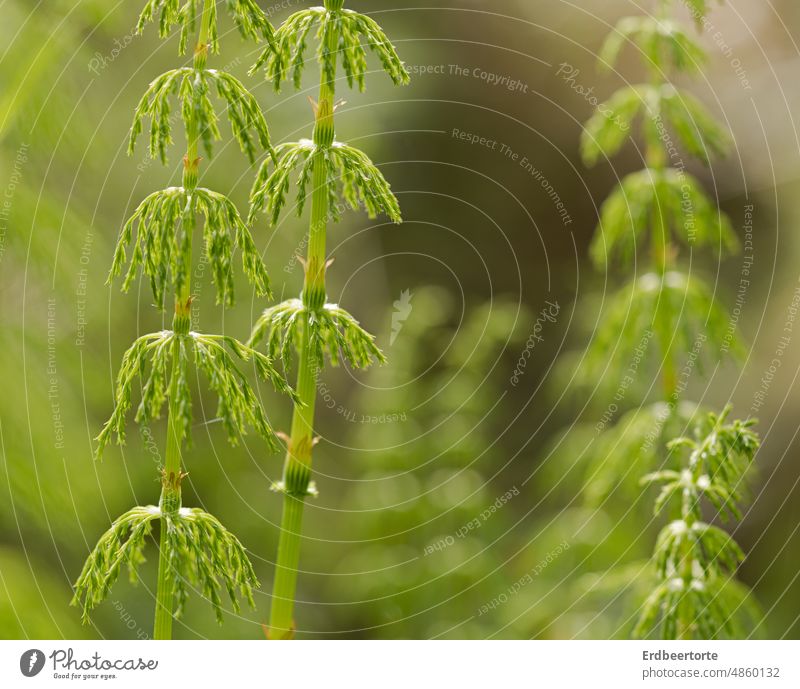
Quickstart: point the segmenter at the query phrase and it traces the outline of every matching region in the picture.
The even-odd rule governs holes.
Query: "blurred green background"
[[[331,232],[330,294],[376,334],[391,363],[374,371],[327,370],[321,390],[316,476],[321,496],[308,505],[297,609],[299,636],[321,638],[626,638],[648,581],[644,566],[660,521],[650,518],[651,494],[614,495],[591,509],[581,499],[585,455],[609,398],[603,387],[573,390],[570,369],[592,334],[604,299],[629,271],[598,274],[585,259],[599,206],[620,175],[642,166],[635,142],[610,164],[586,170],[577,156],[581,124],[593,112],[587,88],[602,98],[641,72],[630,54],[618,73],[598,77],[595,53],[616,18],[649,6],[631,1],[443,0],[406,7],[352,0],[351,7],[372,13],[396,42],[414,77],[409,88],[395,89],[376,68],[365,94],[349,93],[337,119],[338,137],[369,152],[399,196],[406,223],[398,227],[351,212]],[[181,141],[165,170],[142,149],[124,155],[132,109],[153,76],[179,64],[176,40],[160,42],[151,26],[141,38],[132,34],[140,2],[4,0],[0,25],[0,338],[0,454],[0,636],[7,638],[147,638],[152,624],[155,544],[138,588],[121,580],[86,628],[68,603],[82,560],[113,518],[135,504],[156,503],[164,428],[130,429],[128,444],[93,462],[92,441],[111,411],[113,377],[128,343],[165,323],[143,285],[124,295],[105,281],[117,232],[143,195],[178,180]],[[753,206],[755,263],[738,324],[749,347],[743,369],[728,364],[696,374],[690,390],[694,399],[715,408],[731,399],[739,416],[748,416],[780,339],[798,280],[797,211],[800,140],[794,114],[800,111],[800,9],[793,0],[735,0],[715,9],[702,37],[711,59],[692,89],[732,128],[736,151],[709,170],[693,169],[740,229]],[[800,332],[795,334],[758,410],[764,442],[753,483],[752,504],[735,534],[748,556],[740,573],[764,611],[753,636],[800,637],[798,397],[794,388],[800,364]],[[248,546],[262,582],[256,609],[228,615],[220,629],[207,604],[194,595],[175,632],[179,638],[259,638],[267,614],[281,500],[267,489],[282,464],[252,435],[238,449],[227,446],[203,381],[198,379],[198,420],[183,501],[216,514]],[[256,54],[225,22],[221,55],[212,59],[246,81],[265,109],[275,143],[309,135],[314,82],[279,95],[247,71]],[[298,293],[303,273],[294,259],[307,222],[290,216],[272,230],[262,218],[255,229],[279,298]],[[264,305],[241,283],[235,310],[215,307],[208,275],[197,269],[195,327],[245,337]],[[227,139],[204,168],[204,185],[230,194],[243,210],[254,172]],[[713,280],[721,304],[734,306],[742,262],[697,254],[691,264]],[[542,309],[559,305],[520,376],[511,378]],[[286,428],[291,409],[265,386],[261,391],[275,427]],[[303,2],[260,2],[276,25]],[[572,85],[558,73],[563,64],[580,71]],[[461,132],[486,138],[487,146],[463,140]]]

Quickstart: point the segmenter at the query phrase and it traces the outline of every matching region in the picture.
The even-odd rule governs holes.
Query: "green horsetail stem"
[[[160,506],[162,513],[156,600],[153,638],[157,640],[171,639],[174,607],[174,589],[170,570],[173,566],[173,557],[168,531],[172,527],[171,522],[181,507],[181,482],[184,476],[181,467],[181,450],[183,443],[183,432],[180,426],[177,391],[173,389],[170,394],[166,451],[162,479]],[[199,124],[196,116],[191,116],[186,132],[187,150],[183,160],[183,187],[190,194],[197,187],[199,174]],[[181,292],[175,296],[174,332],[184,335],[188,334],[191,320],[191,279],[189,274],[184,281]],[[204,69],[207,62],[211,24],[211,8],[213,1],[205,0],[198,40],[194,50],[193,67],[199,71]],[[191,243],[196,223],[194,209],[190,208],[183,218],[189,244],[187,265],[191,264]],[[189,363],[180,357],[180,352],[175,351],[173,355],[173,381],[177,381],[180,372],[176,369]],[[177,338],[172,347],[180,347]]]
[[[283,474],[284,500],[269,627],[272,638],[290,638],[294,632],[294,607],[301,540],[304,501],[309,492],[314,434],[314,420],[319,368],[311,340],[311,329],[307,323],[302,332],[299,353],[299,366],[296,389],[300,402],[294,409]],[[329,193],[325,158],[317,153],[313,162],[311,215],[302,299],[307,315],[322,308],[326,302],[326,236],[329,213]],[[334,138],[334,84],[323,79],[320,85],[313,136],[314,143],[320,151],[332,146]],[[337,35],[331,31],[327,50],[335,52]]]
[[[149,154],[166,162],[166,151],[172,142],[169,98],[178,98],[187,146],[183,161],[182,186],[155,192],[145,198],[121,231],[108,280],[121,275],[125,263],[129,264],[121,289],[126,292],[137,275],[147,277],[157,306],[163,310],[168,295],[174,296],[173,328],[139,337],[125,353],[117,378],[114,411],[98,437],[98,458],[113,436],[124,444],[126,417],[132,406],[133,382],[138,376],[143,383],[135,421],[146,424],[159,418],[165,403],[168,411],[165,463],[161,473],[161,496],[158,506],[135,507],[114,521],[88,558],[75,587],[74,603],[83,606],[83,619],[106,598],[123,565],[135,581],[146,541],[154,520],[160,520],[160,547],[153,638],[171,639],[174,618],[182,613],[190,585],[211,603],[219,623],[223,622],[222,599],[225,593],[236,612],[241,597],[254,607],[253,590],[259,585],[243,545],[212,514],[182,505],[181,483],[185,476],[183,450],[189,440],[193,413],[188,369],[191,363],[208,378],[209,386],[218,399],[218,414],[232,445],[251,427],[275,450],[277,440],[259,400],[239,365],[251,362],[258,376],[295,400],[296,396],[269,358],[230,336],[191,332],[191,270],[194,235],[203,227],[202,251],[210,269],[219,305],[233,306],[233,251],[241,250],[243,271],[258,295],[269,295],[269,277],[248,228],[233,203],[222,194],[198,186],[202,147],[207,158],[213,155],[213,142],[221,138],[211,93],[224,102],[234,138],[252,163],[257,144],[272,154],[266,121],[255,99],[233,75],[206,68],[209,53],[219,53],[216,0],[181,4],[170,0],[149,0],[139,18],[139,31],[150,21],[158,21],[160,37],[167,38],[175,26],[180,27],[179,53],[184,55],[196,26],[200,7],[199,28],[191,66],[169,71],[153,80],[136,108],[130,134],[130,152],[143,130],[145,117],[150,119]],[[244,38],[272,41],[273,31],[264,13],[253,0],[228,0],[225,5]]]
[[[366,48],[377,54],[384,70],[396,84],[407,83],[409,76],[391,43],[373,19],[343,7],[343,0],[326,0],[324,5],[294,12],[275,33],[275,50],[264,50],[251,71],[263,69],[277,91],[289,78],[297,89],[301,84],[307,38],[314,27],[318,25],[320,78],[318,100],[314,105],[313,138],[276,147],[276,160],[263,163],[251,191],[251,222],[260,210],[266,212],[272,225],[276,224],[286,201],[292,175],[298,175],[296,208],[299,216],[307,204],[310,183],[310,216],[303,288],[300,299],[292,299],[266,310],[254,328],[249,344],[254,345],[266,338],[270,355],[289,363],[296,349],[298,366],[296,390],[299,401],[294,408],[281,481],[273,486],[284,498],[268,635],[275,639],[293,638],[295,631],[294,614],[305,498],[317,492],[311,481],[317,383],[326,355],[334,365],[341,359],[357,369],[385,360],[373,339],[350,314],[334,304],[326,303],[326,272],[329,264],[326,252],[327,223],[340,220],[339,194],[352,209],[363,206],[371,218],[383,213],[396,223],[401,221],[399,206],[386,180],[365,154],[336,140],[334,120],[337,65],[340,61],[348,86],[365,89]]]

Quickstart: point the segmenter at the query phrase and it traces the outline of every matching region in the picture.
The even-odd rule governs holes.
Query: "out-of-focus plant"
[[[704,344],[722,344],[728,336],[728,319],[699,275],[685,271],[679,259],[679,247],[716,249],[721,256],[738,246],[728,218],[708,199],[699,181],[688,172],[679,147],[708,164],[713,154],[727,150],[729,136],[695,97],[669,82],[670,73],[696,73],[705,58],[704,50],[670,17],[671,0],[657,0],[657,10],[652,16],[623,18],[609,37],[600,52],[602,68],[612,69],[626,42],[634,45],[643,57],[650,77],[647,83],[624,87],[599,107],[586,126],[582,138],[582,155],[589,166],[618,153],[640,120],[647,168],[624,177],[603,205],[590,256],[600,269],[617,260],[627,265],[639,251],[648,251],[647,271],[613,296],[584,359],[581,374],[587,382],[609,374],[622,380],[633,356],[637,357],[635,378],[645,378],[647,373],[656,372],[661,381],[661,401],[647,411],[636,410],[637,418],[650,417],[646,424],[619,423],[630,443],[630,431],[640,429],[640,445],[655,428],[660,440],[670,418],[682,411],[682,424],[696,416],[692,404],[678,405],[685,385],[680,372],[687,356],[694,351],[699,366],[711,355]],[[734,337],[729,348],[735,354],[742,347]],[[594,465],[590,471],[602,473],[604,468]],[[635,379],[629,389],[637,390]],[[695,9],[705,11],[704,3]],[[639,480],[633,472],[629,479]]]
[[[535,317],[519,300],[496,294],[491,300],[462,303],[446,288],[406,281],[411,271],[402,271],[402,283],[389,292],[400,296],[391,315],[386,312],[376,341],[391,353],[387,364],[358,374],[359,384],[347,387],[352,375],[343,370],[329,373],[320,385],[316,423],[319,434],[336,436],[336,442],[325,446],[325,462],[334,468],[336,491],[324,491],[316,508],[307,512],[306,532],[328,534],[303,553],[303,571],[310,572],[298,582],[298,600],[313,623],[313,632],[327,637],[412,638],[518,638],[526,633],[531,614],[520,602],[534,586],[509,594],[526,572],[533,572],[548,551],[527,544],[532,532],[519,521],[530,510],[528,468],[515,465],[511,452],[501,451],[512,432],[508,423],[518,412],[517,401],[508,392],[513,371]],[[397,313],[403,314],[402,328],[397,328]],[[574,547],[561,557],[569,560]],[[312,631],[306,622],[304,637]],[[554,595],[547,603],[559,604]]]
[[[597,504],[645,472],[668,465],[676,453],[663,454],[666,439],[681,434],[686,427],[704,428],[705,421],[697,406],[682,398],[692,373],[714,354],[708,350],[739,352],[742,347],[730,332],[728,318],[700,277],[684,268],[679,258],[679,247],[714,249],[720,257],[738,246],[729,220],[706,195],[699,181],[687,171],[681,149],[708,166],[713,155],[726,152],[730,137],[697,98],[670,82],[671,73],[696,73],[706,57],[703,50],[672,17],[675,1],[657,0],[652,16],[623,18],[600,50],[601,64],[607,69],[613,68],[626,42],[632,44],[643,57],[650,77],[646,83],[624,87],[598,108],[583,130],[582,155],[589,166],[616,154],[630,137],[637,122],[641,122],[646,168],[623,178],[602,207],[591,255],[597,267],[606,268],[615,260],[628,265],[641,250],[648,251],[647,270],[614,297],[585,356],[581,372],[586,381],[597,380],[608,374],[623,382],[628,403],[636,402],[636,391],[645,388],[635,380],[652,371],[660,378],[661,400],[649,407],[644,396],[637,398],[641,405],[607,431],[586,477],[587,493]],[[662,533],[656,555],[661,584],[647,605],[640,631],[661,618],[664,637],[717,636],[730,629],[711,613],[687,621],[701,597],[697,592],[704,584],[703,596],[708,595],[708,558],[699,557],[704,546],[664,559],[666,531]],[[693,464],[675,475],[693,477],[684,494],[697,489],[696,480],[710,480],[715,488],[729,476],[706,475],[705,457],[699,469]],[[705,1],[691,0],[695,15],[702,18],[708,9]],[[721,443],[721,421],[708,443]],[[738,439],[746,428],[737,422],[735,433]],[[716,470],[722,471],[728,460],[722,457]],[[670,569],[678,557],[680,575]],[[673,475],[669,471],[655,475],[664,478]],[[682,545],[700,533],[691,532]],[[748,430],[748,453],[753,440]]]
[[[451,294],[439,287],[413,288],[413,308],[393,346],[389,365],[373,371],[352,404],[346,446],[366,450],[340,454],[360,480],[342,482],[344,493],[338,502],[348,537],[359,545],[322,583],[329,598],[349,603],[336,607],[336,628],[359,630],[372,623],[371,635],[386,638],[485,638],[495,635],[511,637],[524,632],[513,626],[503,629],[501,623],[518,608],[518,597],[506,606],[496,604],[523,573],[504,560],[516,547],[514,524],[528,507],[524,478],[516,474],[508,457],[498,461],[498,438],[515,412],[515,404],[506,393],[517,353],[524,344],[532,314],[517,302],[503,297],[469,307],[456,331],[452,330],[458,311]],[[333,543],[318,560],[330,559],[343,544]]]
[[[180,54],[185,54],[192,33],[198,32],[191,66],[170,71],[154,80],[136,108],[130,139],[131,152],[149,117],[149,151],[166,163],[166,149],[172,142],[171,97],[178,97],[187,143],[181,186],[153,193],[143,201],[121,233],[109,279],[116,277],[129,264],[122,290],[126,290],[138,274],[148,277],[157,306],[163,310],[168,294],[174,295],[173,329],[141,336],[125,354],[116,384],[116,409],[98,437],[98,458],[112,437],[123,443],[126,416],[131,407],[135,378],[142,378],[142,394],[135,419],[144,425],[159,417],[166,403],[168,410],[168,440],[161,476],[162,491],[158,506],[135,507],[116,519],[89,557],[75,586],[74,604],[81,604],[85,621],[93,608],[106,598],[122,567],[127,567],[134,581],[153,522],[160,522],[160,545],[154,639],[171,639],[173,617],[181,613],[191,584],[210,601],[221,624],[223,593],[237,610],[240,595],[253,604],[252,591],[259,583],[242,544],[211,514],[181,505],[181,484],[185,476],[181,453],[189,442],[193,410],[188,374],[192,363],[207,376],[210,386],[219,398],[219,412],[233,445],[250,425],[274,447],[275,437],[259,401],[241,369],[241,362],[251,362],[259,376],[283,392],[293,394],[268,357],[231,337],[190,331],[192,249],[202,216],[202,253],[214,279],[218,304],[233,304],[233,250],[241,251],[244,271],[259,295],[269,294],[269,279],[249,231],[233,203],[222,194],[198,186],[201,147],[210,158],[213,142],[221,136],[211,97],[216,94],[224,104],[235,139],[252,162],[257,145],[270,150],[268,127],[258,104],[240,81],[224,72],[206,67],[209,53],[219,53],[217,2],[193,0],[182,4],[169,0],[149,0],[139,19],[138,32],[150,21],[158,21],[160,37],[167,38],[175,27],[180,29]],[[273,32],[266,16],[252,0],[229,0],[224,4],[245,39],[273,41]]]
[[[263,209],[275,225],[287,199],[292,178],[298,176],[296,211],[301,215],[311,194],[304,284],[301,297],[266,310],[254,330],[250,343],[253,347],[266,337],[271,356],[280,356],[287,365],[293,350],[297,350],[299,399],[295,406],[290,433],[285,439],[287,448],[282,482],[274,484],[274,490],[285,495],[269,629],[270,638],[292,638],[294,631],[294,603],[305,497],[316,494],[311,478],[312,450],[315,444],[314,417],[318,378],[326,355],[334,365],[340,358],[353,367],[360,368],[385,359],[369,335],[352,316],[338,306],[326,303],[326,232],[329,221],[340,220],[340,195],[353,210],[363,205],[371,218],[381,213],[398,223],[401,219],[398,203],[381,173],[364,153],[335,139],[334,120],[337,67],[341,64],[348,85],[364,91],[367,66],[367,47],[375,54],[394,83],[403,85],[410,78],[391,43],[373,19],[343,7],[343,0],[325,0],[324,7],[308,8],[292,14],[276,32],[274,49],[266,48],[252,70],[262,69],[277,91],[287,79],[300,88],[308,38],[313,30],[318,40],[317,59],[321,72],[318,102],[313,103],[315,122],[312,138],[276,147],[276,161],[266,161],[261,167],[251,194],[251,221]]]

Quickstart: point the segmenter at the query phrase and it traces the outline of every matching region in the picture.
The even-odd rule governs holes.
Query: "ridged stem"
[[[682,580],[684,595],[687,594],[694,578],[694,554],[690,538],[685,538],[682,546],[680,556],[680,568],[676,575]],[[694,489],[685,488],[682,498],[681,514],[687,530],[691,530],[698,518],[697,512],[698,494]],[[677,640],[690,640],[694,638],[694,621],[691,616],[687,614],[685,606],[680,606],[677,623]]]
[[[157,640],[167,640],[172,638],[172,630],[174,603],[174,590],[171,571],[173,558],[168,536],[172,518],[181,507],[181,490],[182,472],[181,451],[184,435],[176,400],[176,386],[178,378],[187,363],[183,358],[180,342],[176,339],[174,345],[172,375],[170,389],[167,446],[162,477],[162,488],[160,506],[162,514],[156,601],[153,638]],[[182,221],[182,226],[188,245],[185,259],[187,263],[186,277],[180,293],[176,294],[173,328],[176,334],[187,335],[189,331],[191,312],[191,244],[196,225],[196,221],[190,197],[190,205]],[[188,123],[186,134],[187,150],[184,160],[183,187],[190,192],[197,188],[199,169],[199,143],[201,134],[197,117],[192,117]],[[213,5],[213,0],[204,0],[203,10],[198,40],[194,53],[194,68],[199,70],[206,67]]]
[[[662,292],[655,317],[655,325],[657,332],[657,336],[662,355],[662,381],[664,400],[669,403],[676,402],[675,398],[677,385],[677,380],[675,364],[673,360],[672,341],[674,334],[672,330],[671,321],[670,305],[667,299],[666,289]],[[656,207],[653,214],[653,237],[651,238],[653,250],[653,266],[661,280],[662,287],[667,278],[670,256],[672,248],[669,236],[669,229],[666,225],[662,211],[656,200]]]
[[[167,446],[162,477],[162,491],[159,505],[162,513],[161,523],[156,605],[153,638],[158,640],[172,639],[172,628],[174,601],[174,592],[172,584],[171,570],[173,557],[168,535],[171,518],[181,508],[181,448],[183,437],[183,431],[179,424],[177,411],[173,402],[175,390],[172,384],[170,390]],[[173,353],[173,381],[177,380],[180,364],[178,343],[176,340]]]
[[[700,494],[696,487],[698,480],[705,470],[704,458],[706,446],[691,454],[683,470],[690,473],[692,486],[684,487],[681,502],[681,518],[689,531],[702,517],[700,506]],[[694,572],[694,552],[690,538],[686,538],[683,543],[680,555],[680,567],[676,575],[682,580],[684,593],[688,591],[695,577]],[[686,608],[682,606],[679,610],[676,637],[680,640],[691,640],[695,638],[695,620],[686,612]],[[719,423],[714,430],[714,435],[719,427]]]
[[[667,402],[676,403],[677,378],[671,350],[671,340],[674,335],[671,327],[669,310],[665,304],[660,304],[658,335],[663,357],[662,368],[662,381],[664,397]],[[672,250],[668,228],[658,198],[656,204],[654,214],[653,261],[655,269],[663,281],[669,268]],[[691,585],[693,557],[690,541],[686,539],[682,548],[680,563],[680,571],[676,573],[683,582],[685,591]],[[659,142],[657,146],[651,143],[648,153],[649,165],[661,174],[666,168],[668,163],[663,142]],[[695,521],[696,494],[685,488],[682,500],[682,518],[687,528],[691,528]],[[679,618],[677,622],[677,639],[688,640],[692,638],[692,620],[686,618],[685,607],[681,605],[679,609]],[[660,20],[666,20],[669,15],[669,4],[664,0],[657,0],[657,15]],[[662,86],[664,77],[656,67],[652,73],[652,80],[655,85]]]
[[[674,334],[671,329],[669,308],[662,295],[655,318],[655,324],[659,346],[662,354],[662,386],[664,398],[668,403],[674,402],[677,383],[676,371],[672,356],[671,340]],[[652,268],[661,279],[663,285],[666,275],[669,270],[673,249],[669,228],[666,223],[659,199],[656,194],[651,223],[651,234]],[[666,144],[662,139],[662,132],[654,120],[646,129],[646,160],[648,168],[654,172],[654,184],[659,182],[658,177],[663,174],[669,164],[667,157]],[[660,55],[655,52],[650,55],[650,85],[655,89],[661,89],[665,79],[660,66]],[[657,0],[656,11],[658,18],[664,20],[668,15],[668,3],[663,0]],[[663,122],[659,122],[663,128]]]
[[[314,134],[313,138],[316,148],[312,176],[313,191],[307,255],[302,299],[306,310],[306,325],[303,329],[299,358],[299,368],[296,388],[300,403],[295,405],[283,473],[284,501],[273,591],[269,629],[270,639],[291,639],[294,634],[294,606],[299,563],[304,502],[308,492],[311,475],[315,405],[319,370],[310,339],[308,323],[309,314],[324,307],[326,298],[325,276],[326,270],[326,231],[330,215],[327,162],[325,153],[334,141],[334,85],[323,78],[316,108]],[[328,49],[335,50],[337,37],[333,31]]]

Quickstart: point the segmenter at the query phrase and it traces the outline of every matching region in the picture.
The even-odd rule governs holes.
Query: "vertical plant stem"
[[[694,465],[691,460],[686,470],[692,473],[692,487],[684,488],[681,504],[681,517],[687,529],[691,530],[700,517],[699,510],[700,497],[695,487],[699,474],[698,469],[702,472],[702,464]],[[693,568],[694,556],[692,545],[690,539],[685,539],[682,546],[680,556],[680,566],[677,574],[683,582],[684,592],[688,591],[694,578]],[[694,636],[693,630],[694,626],[694,621],[691,614],[684,605],[679,605],[676,635],[679,640],[691,640]]]
[[[306,309],[306,320],[300,348],[298,377],[296,389],[301,403],[295,405],[283,473],[284,500],[270,618],[270,638],[287,639],[294,635],[294,603],[298,572],[304,502],[309,487],[314,439],[314,418],[319,364],[310,337],[309,319],[313,317],[313,312],[322,308],[326,299],[325,275],[326,271],[326,230],[330,214],[327,163],[325,153],[334,141],[334,85],[323,77],[316,112],[313,140],[317,148],[313,165],[312,182],[313,190],[309,236],[302,300]],[[327,48],[335,50],[337,37],[333,31]]]
[[[171,525],[171,517],[181,508],[181,487],[182,475],[181,450],[185,433],[180,423],[180,413],[177,408],[176,389],[179,377],[184,375],[187,362],[179,341],[175,339],[173,355],[173,366],[170,388],[167,447],[162,477],[160,546],[155,615],[153,639],[167,640],[172,638],[172,628],[174,604],[174,590],[171,571],[173,558],[168,536]],[[182,223],[185,240],[188,244],[186,275],[180,294],[175,294],[175,311],[172,329],[179,334],[189,334],[191,311],[191,244],[196,225],[194,209],[191,205],[186,210]],[[186,134],[187,152],[184,158],[183,187],[191,192],[197,187],[200,161],[198,154],[200,135],[198,119],[195,115],[189,119]],[[204,0],[200,31],[194,53],[193,66],[198,70],[205,68],[207,60],[213,0]]]
[[[695,453],[690,454],[683,470],[691,474],[691,485],[684,488],[681,500],[681,517],[687,529],[691,530],[697,521],[702,518],[700,503],[701,496],[696,487],[699,479],[705,470],[704,458],[707,449],[704,445]],[[695,577],[694,572],[694,552],[690,539],[685,539],[681,550],[678,570],[676,574],[683,582],[684,591],[688,591]],[[692,640],[695,635],[695,621],[689,609],[685,606],[681,606],[678,611],[677,628],[677,639],[682,640]],[[722,423],[719,419],[712,433],[712,438],[717,432]]]
[[[676,394],[677,380],[673,356],[672,339],[674,334],[671,322],[670,304],[666,300],[665,296],[668,292],[664,290],[658,304],[657,311],[654,315],[658,340],[662,355],[661,369],[662,387],[665,402],[676,403]],[[661,208],[657,200],[655,210],[653,214],[653,235],[651,240],[653,247],[653,267],[661,279],[662,283],[666,280],[672,248],[669,236],[669,229],[666,224]]]
[[[654,316],[656,332],[663,359],[661,366],[662,388],[665,402],[676,403],[675,397],[677,381],[672,352],[671,342],[673,335],[671,324],[670,305],[663,301],[663,297],[659,301],[657,312]],[[653,269],[664,282],[673,250],[669,228],[666,223],[660,200],[656,192],[652,219],[651,236]],[[653,183],[659,185],[661,176],[669,164],[661,131],[654,119],[646,129],[646,155],[647,165],[653,172],[654,178]],[[655,89],[659,89],[663,86],[665,77],[660,68],[660,55],[654,52],[649,58],[650,85]],[[663,0],[656,0],[656,14],[661,21],[668,17],[668,4]],[[660,124],[661,112],[650,113],[653,117],[658,116]]]
[[[682,546],[680,558],[681,567],[678,575],[683,582],[683,590],[685,595],[692,583],[693,578],[693,564],[694,562],[692,548],[688,539],[686,539]],[[678,640],[691,640],[695,637],[693,631],[694,625],[694,621],[686,606],[679,604],[676,635]],[[693,513],[683,515],[683,518],[687,529],[691,529],[696,520]],[[697,501],[696,494],[691,497]]]
[[[172,554],[168,535],[171,516],[181,508],[181,455],[182,433],[171,393],[170,398],[167,446],[162,479],[162,490],[160,502],[161,517],[160,541],[156,607],[153,638],[157,640],[172,639],[172,627],[174,603],[174,593],[171,576]],[[179,365],[179,350],[173,353],[173,381],[177,380]],[[174,383],[170,391],[174,393]]]

